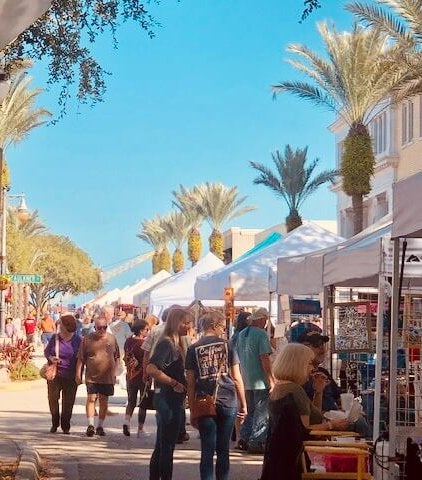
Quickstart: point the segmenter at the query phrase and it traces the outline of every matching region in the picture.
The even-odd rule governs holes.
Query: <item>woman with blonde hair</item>
[[[310,348],[302,344],[296,343],[291,343],[284,346],[276,358],[273,364],[273,372],[276,382],[270,398],[270,416],[272,407],[276,401],[283,398],[289,394],[291,394],[297,406],[302,422],[305,427],[314,430],[343,430],[347,428],[348,424],[347,420],[328,421],[324,421],[321,411],[313,404],[302,387],[314,371],[314,353]]]
[[[239,367],[239,359],[235,348],[223,339],[225,332],[225,318],[220,312],[210,311],[201,316],[199,323],[203,330],[203,336],[187,349],[186,365],[188,388],[188,397],[191,414],[191,425],[199,430],[201,443],[200,480],[213,480],[214,474],[213,456],[216,452],[216,479],[221,480],[229,480],[229,451],[231,434],[235,423],[236,416],[243,420],[247,412],[245,393]],[[208,399],[211,403],[212,412],[199,412],[197,408],[198,402],[202,399]]]
[[[271,393],[269,405],[270,421],[269,435],[266,444],[261,480],[279,480],[281,470],[288,480],[298,480],[302,477],[301,472],[300,456],[303,446],[303,441],[307,438],[308,429],[317,430],[344,430],[347,426],[347,421],[343,420],[324,422],[321,412],[313,405],[302,386],[307,380],[314,370],[314,353],[310,348],[302,344],[291,343],[284,346],[273,363],[273,376],[277,380]]]
[[[154,404],[156,411],[157,430],[155,447],[150,462],[149,480],[171,480],[173,467],[173,454],[180,428],[182,416],[182,406],[185,398],[186,388],[186,382],[183,357],[180,338],[186,334],[191,322],[190,312],[185,309],[177,307],[169,311],[163,333],[154,349],[147,366],[146,372],[155,382]]]
[[[148,323],[149,327],[150,331],[151,330],[156,327],[159,323],[159,318],[156,316],[152,314],[147,314],[144,320]]]

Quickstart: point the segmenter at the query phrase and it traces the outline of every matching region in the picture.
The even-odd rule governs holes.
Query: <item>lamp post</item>
[[[7,186],[4,185],[0,178],[0,187],[1,225],[0,265],[0,275],[7,275],[7,232],[6,228],[7,224],[7,199],[21,199],[18,208],[17,206],[16,214],[19,220],[24,223],[29,219],[30,213],[26,206],[25,198],[25,194],[7,195]],[[0,289],[0,337],[5,337],[5,316],[6,312],[5,299],[5,291]],[[0,147],[0,172],[3,172],[3,153]]]

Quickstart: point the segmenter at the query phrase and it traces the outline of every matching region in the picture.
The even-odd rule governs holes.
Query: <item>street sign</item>
[[[11,282],[22,283],[42,283],[43,279],[42,275],[34,274],[8,274],[7,276],[10,280]]]

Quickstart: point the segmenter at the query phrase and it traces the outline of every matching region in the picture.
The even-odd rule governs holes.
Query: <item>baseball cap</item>
[[[313,346],[319,346],[329,341],[329,337],[325,335],[320,334],[319,332],[313,331],[306,331],[302,333],[298,336],[297,342],[300,343],[308,343],[312,345]]]
[[[259,308],[247,318],[249,323],[255,320],[264,319],[268,319],[269,315],[269,313],[267,309],[265,308]]]

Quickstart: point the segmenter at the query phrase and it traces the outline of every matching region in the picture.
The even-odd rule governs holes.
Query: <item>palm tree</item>
[[[377,4],[367,5],[361,2],[355,2],[346,6],[346,9],[353,13],[364,23],[385,33],[398,47],[391,58],[391,62],[407,71],[406,75],[397,87],[393,91],[393,96],[396,102],[422,92],[422,77],[420,73],[422,69],[422,55],[420,51],[420,46],[422,42],[422,0],[391,0],[385,1],[375,0]]]
[[[42,91],[41,89],[30,89],[29,85],[32,81],[31,77],[27,76],[24,68],[28,68],[28,62],[22,62],[20,66],[16,65],[10,66],[11,83],[7,94],[0,106],[0,146],[4,151],[11,143],[15,144],[23,140],[31,130],[45,123],[47,118],[52,115],[48,110],[41,108],[35,108],[35,104],[38,96]],[[2,186],[7,187],[9,182],[7,167],[4,167],[2,174]]]
[[[239,193],[236,187],[228,187],[220,183],[210,183],[205,183],[195,187],[196,195],[196,207],[198,211],[209,224],[212,228],[212,232],[209,238],[209,243],[210,251],[219,258],[223,259],[224,255],[223,246],[223,239],[221,231],[222,225],[231,220],[255,209],[253,206],[241,206],[247,198],[246,196],[239,198]]]
[[[299,210],[305,200],[323,184],[329,181],[333,182],[337,173],[335,170],[326,170],[313,177],[313,173],[319,162],[318,157],[307,166],[307,147],[293,151],[290,145],[286,145],[284,155],[278,151],[271,155],[277,171],[274,172],[268,167],[262,164],[254,162],[250,162],[251,166],[261,174],[254,179],[253,183],[265,185],[276,193],[276,195],[281,196],[287,204],[290,212],[286,218],[286,225],[288,233],[302,224],[302,219],[299,213]]]
[[[184,258],[182,248],[187,238],[190,226],[189,222],[182,212],[178,211],[173,211],[163,218],[162,227],[165,231],[171,243],[173,243],[175,250],[173,254],[172,263],[174,273],[177,273],[184,268]]]
[[[203,219],[201,214],[196,207],[197,203],[197,192],[195,187],[190,190],[186,189],[183,185],[180,185],[180,192],[172,191],[174,198],[173,203],[183,214],[188,220],[190,227],[188,238],[188,257],[192,265],[195,265],[201,257],[202,247],[202,243],[200,229]]]
[[[355,25],[351,32],[339,33],[332,26],[331,30],[325,23],[318,23],[318,29],[324,43],[328,58],[327,60],[303,45],[293,44],[288,47],[288,51],[298,56],[300,60],[289,61],[293,66],[313,81],[309,83],[298,81],[286,81],[272,87],[275,95],[282,92],[290,92],[319,106],[325,106],[334,112],[348,124],[349,131],[344,143],[344,150],[341,162],[340,171],[343,191],[351,197],[354,213],[354,234],[363,229],[363,196],[368,194],[371,189],[370,181],[373,174],[375,161],[370,137],[367,127],[367,123],[373,110],[379,102],[389,96],[393,88],[401,82],[406,72],[389,60],[389,55],[395,48],[388,46],[388,37],[377,29],[368,29]]]
[[[167,250],[168,259],[169,257],[167,246],[168,241],[166,237],[166,233],[162,227],[162,216],[157,215],[151,219],[142,221],[141,224],[141,230],[136,236],[151,246],[154,250],[154,254],[152,260],[152,273],[154,274],[163,269],[170,271],[169,261],[167,261],[165,250]]]

